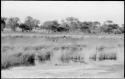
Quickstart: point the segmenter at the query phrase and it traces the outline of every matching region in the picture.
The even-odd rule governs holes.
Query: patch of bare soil
[[[94,62],[91,64],[86,64],[76,63],[72,63],[69,65],[58,65],[56,66],[49,63],[50,64],[40,64],[35,66],[25,67],[15,67],[11,69],[7,70],[0,71],[2,72],[2,78],[124,78],[124,65],[115,63],[115,64],[106,65],[102,64],[102,62],[99,64],[97,64]],[[106,61],[103,62],[104,64]]]

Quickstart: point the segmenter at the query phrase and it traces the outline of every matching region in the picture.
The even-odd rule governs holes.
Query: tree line
[[[42,29],[47,30],[53,32],[76,32],[91,33],[89,34],[93,33],[96,34],[101,33],[116,34],[123,34],[124,32],[124,24],[123,24],[120,26],[112,21],[110,20],[108,20],[102,23],[102,24],[98,21],[83,21],[83,22],[78,19],[79,18],[72,17],[68,17],[65,19],[60,21],[62,22],[60,24],[57,20],[47,21],[46,21],[42,24],[40,24],[40,20],[34,18],[30,16],[28,16],[24,19],[26,20],[22,23],[18,17],[10,17],[12,18],[1,17],[1,31],[4,31],[5,28],[9,28],[13,31],[16,32],[18,27],[19,28],[23,31],[21,32],[30,32],[34,30],[35,29],[44,30]]]

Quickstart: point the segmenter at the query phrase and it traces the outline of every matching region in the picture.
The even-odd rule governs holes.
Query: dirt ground
[[[27,67],[15,67],[11,69],[2,71],[2,77],[5,78],[124,78],[124,66],[123,64],[119,64],[112,61],[106,61],[102,62],[105,63],[109,64],[109,63],[112,65],[98,65],[101,64],[99,61],[97,66],[97,63],[96,66],[93,62],[93,64],[87,64],[73,63],[69,65],[59,66],[50,65],[49,63],[49,65],[45,64],[40,65],[40,64],[35,66]]]

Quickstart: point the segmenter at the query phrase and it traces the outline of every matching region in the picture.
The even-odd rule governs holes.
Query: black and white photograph
[[[2,0],[1,3],[1,78],[124,78],[124,1],[18,1]]]

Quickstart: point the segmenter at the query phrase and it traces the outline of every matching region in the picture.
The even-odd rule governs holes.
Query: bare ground
[[[78,64],[74,63],[73,65],[73,63],[69,65],[59,66],[50,65],[49,63],[49,65],[45,64],[43,65],[39,65],[28,67],[17,67],[7,70],[2,71],[2,77],[5,78],[124,78],[124,65],[122,64],[115,63],[111,61],[105,61],[102,63],[108,63],[106,64],[112,63],[112,65],[98,65],[101,64],[99,61],[97,66],[97,63],[96,65],[94,64],[84,64],[76,63]]]

